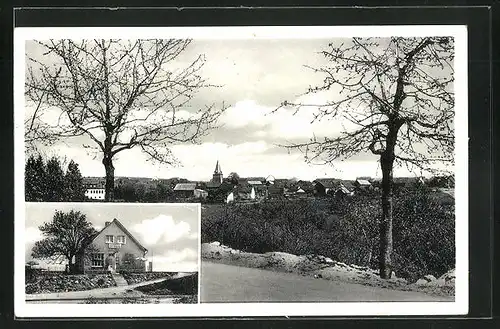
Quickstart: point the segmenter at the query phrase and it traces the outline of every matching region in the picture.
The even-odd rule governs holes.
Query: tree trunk
[[[113,201],[114,199],[114,167],[112,161],[112,156],[110,155],[105,153],[102,162],[105,168],[106,175],[105,186],[105,201]]]
[[[68,268],[69,274],[76,274],[77,271],[76,262],[74,264],[73,261],[74,255],[70,255],[72,254],[66,256],[68,259]]]
[[[393,197],[393,171],[394,151],[388,149],[382,154],[380,159],[382,172],[382,217],[380,221],[379,269],[381,278],[387,279],[391,278],[392,270],[392,259],[391,259],[393,247],[392,230]]]

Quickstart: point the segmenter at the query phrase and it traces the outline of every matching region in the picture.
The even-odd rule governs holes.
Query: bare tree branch
[[[193,110],[187,106],[201,89],[212,87],[200,74],[205,62],[204,56],[200,55],[181,68],[177,60],[190,44],[191,40],[173,39],[153,40],[52,40],[36,43],[46,51],[43,59],[28,58],[28,67],[25,85],[26,98],[30,104],[37,104],[35,111],[29,113],[25,138],[27,143],[52,143],[66,137],[87,135],[103,156],[108,180],[114,170],[112,166],[113,156],[122,151],[138,147],[152,159],[166,164],[175,163],[170,147],[176,144],[199,141],[200,137],[216,127],[218,119],[226,108],[224,104],[220,106],[212,105]],[[54,124],[54,115],[58,116],[57,124]]]

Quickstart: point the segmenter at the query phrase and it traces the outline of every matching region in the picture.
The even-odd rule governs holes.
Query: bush
[[[231,204],[223,206],[207,206],[202,212],[202,242],[218,241],[233,248],[249,252],[262,253],[272,251],[280,251],[299,255],[310,254],[319,254],[346,263],[378,268],[378,258],[379,220],[381,216],[380,193],[372,193],[338,200],[334,198],[268,202],[249,204]],[[393,231],[394,250],[393,257],[394,270],[398,276],[413,280],[427,274],[438,276],[453,268],[455,263],[454,245],[454,209],[444,205],[434,198],[431,191],[423,187],[402,191],[394,196]]]
[[[140,259],[136,259],[136,256],[130,253],[126,253],[123,257],[121,264],[117,265],[117,270],[121,272],[144,272],[145,270],[145,264],[144,260]]]

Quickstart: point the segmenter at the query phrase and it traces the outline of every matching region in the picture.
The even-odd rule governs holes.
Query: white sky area
[[[352,179],[361,176],[381,177],[378,157],[368,153],[335,163],[331,166],[306,164],[302,153],[295,151],[289,152],[279,145],[295,142],[306,142],[313,136],[319,137],[323,136],[334,137],[343,127],[343,122],[325,120],[311,124],[311,111],[306,108],[293,115],[293,111],[284,109],[271,114],[284,100],[314,104],[321,104],[328,100],[328,95],[302,96],[310,86],[320,85],[323,76],[303,67],[307,65],[317,67],[326,63],[319,51],[326,49],[331,39],[273,39],[269,40],[195,40],[176,62],[175,66],[187,65],[201,53],[205,54],[206,63],[200,74],[210,82],[221,87],[200,91],[191,104],[191,109],[215,103],[219,105],[223,101],[230,106],[220,120],[221,127],[205,136],[198,144],[175,145],[171,149],[181,165],[174,167],[152,162],[137,148],[119,153],[114,162],[116,176],[169,178],[182,177],[194,180],[210,180],[216,161],[220,161],[225,177],[231,172],[236,172],[241,176],[273,176],[277,178],[296,178],[310,180],[323,177],[333,177]],[[105,171],[99,153],[83,148],[83,144],[92,145],[91,139],[81,137],[67,139],[49,147],[39,146],[39,150],[48,156],[55,155],[72,159],[78,163],[83,176],[105,176]],[[36,58],[42,58],[40,50],[32,43],[26,42],[26,54]],[[419,172],[411,172],[406,168],[395,168],[394,176],[410,176],[422,174]]]
[[[199,209],[197,205],[143,205],[139,206],[131,205],[94,204],[26,203],[26,216],[24,236],[25,244],[25,254],[26,260],[31,259],[31,249],[35,242],[44,238],[38,227],[44,223],[51,221],[56,210],[66,211],[77,210],[85,214],[88,220],[98,231],[104,227],[104,223],[117,218],[142,245],[148,249],[147,259],[153,261],[153,271],[189,272],[198,271],[199,239]]]

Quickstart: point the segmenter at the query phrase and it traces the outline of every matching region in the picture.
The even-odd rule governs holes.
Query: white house
[[[104,200],[105,198],[105,188],[103,184],[88,184],[86,187],[85,194],[84,194],[86,198],[94,200]]]
[[[204,190],[200,189],[194,189],[194,197],[196,198],[200,198],[204,199],[207,198],[208,194],[208,192]]]

